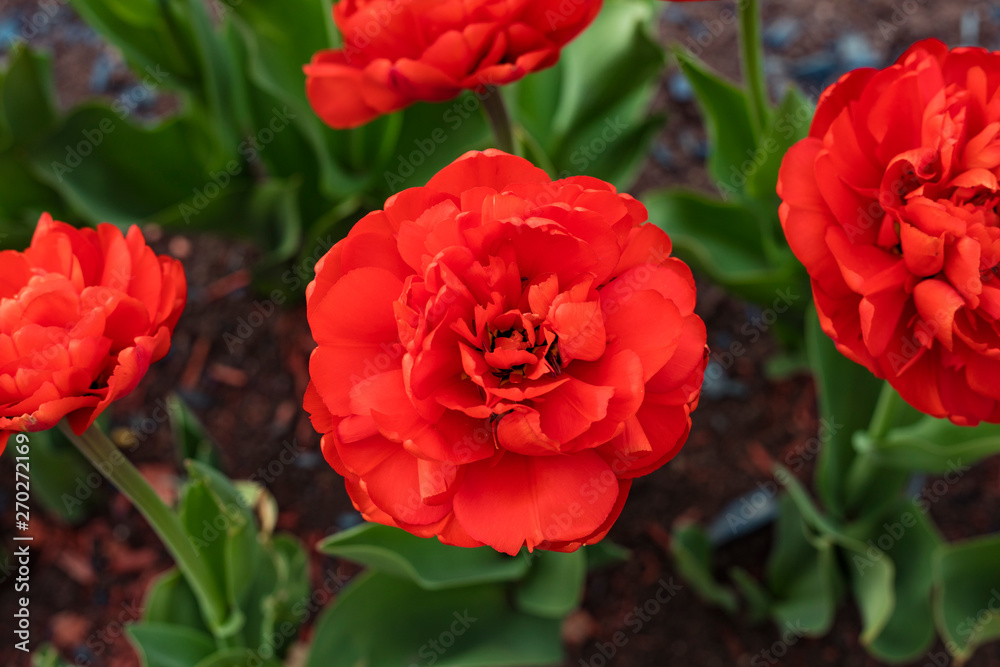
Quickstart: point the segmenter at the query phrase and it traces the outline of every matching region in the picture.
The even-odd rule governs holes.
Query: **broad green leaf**
[[[398,142],[373,172],[369,191],[380,207],[386,197],[409,187],[423,186],[440,170],[468,151],[485,149],[492,145],[491,134],[477,93],[466,92],[454,100],[438,104],[418,103],[402,111],[403,122],[398,135]]]
[[[908,472],[919,471],[934,474],[955,473],[964,474],[968,467],[984,459],[1000,453],[1000,425],[983,423],[976,427],[958,426],[945,419],[925,416],[915,424],[894,429],[882,439],[872,439],[865,433],[856,434],[854,440],[855,448],[881,465],[900,469]]]
[[[863,629],[860,639],[863,644],[869,644],[881,635],[892,618],[896,605],[896,598],[894,584],[896,573],[894,565],[884,554],[855,538],[819,512],[806,491],[795,477],[779,466],[777,470],[777,478],[785,487],[791,499],[796,505],[808,529],[807,538],[822,554],[831,546],[837,546],[845,551],[845,557],[859,567],[851,571],[850,586],[861,615]]]
[[[216,646],[212,638],[206,634],[181,626],[153,623],[144,623],[128,626],[127,632],[143,660],[144,667],[192,667],[215,652]]]
[[[215,498],[203,480],[187,482],[181,489],[179,507],[179,515],[185,530],[191,539],[200,558],[205,561],[211,572],[214,580],[221,583],[226,581],[225,545],[228,531],[232,521],[229,515],[221,512]]]
[[[770,261],[763,246],[760,223],[751,210],[739,203],[726,203],[690,191],[667,189],[649,192],[643,198],[652,222],[665,231],[671,238],[676,254],[698,271],[745,298],[776,309],[801,313],[808,302],[808,284],[800,279],[801,268],[789,254],[786,262],[775,264]]]
[[[57,116],[50,58],[23,47],[16,47],[9,56],[9,64],[0,89],[0,110],[4,119],[1,123],[9,133],[14,144],[21,147],[32,146],[53,130],[57,121]]]
[[[583,174],[609,181],[623,190],[630,186],[647,155],[649,144],[662,125],[662,117],[647,112],[658,87],[665,56],[655,36],[655,7],[643,0],[624,0],[608,3],[591,26],[565,48],[559,63],[553,68],[531,75],[502,91],[509,102],[517,133],[530,159],[556,177]]]
[[[416,537],[400,529],[374,524],[364,524],[327,538],[317,547],[322,553],[364,564],[378,571],[406,578],[429,591],[488,582],[513,581],[521,578],[527,573],[529,565],[525,558],[505,556],[488,547],[470,549],[444,545],[436,540]]]
[[[277,565],[272,553],[265,548],[254,549],[262,553],[256,560],[252,578],[238,603],[245,620],[241,631],[241,645],[256,648],[270,646],[275,651],[275,655],[283,655],[291,643],[291,640],[280,642],[278,646],[272,646],[272,642],[280,637],[275,635],[274,617],[268,602],[280,587],[277,571]]]
[[[550,123],[550,131],[563,135],[571,135],[571,128],[606,116],[614,107],[617,101],[634,94],[637,82],[648,85],[651,73],[659,74],[665,61],[665,55],[652,35],[656,11],[650,3],[639,1],[609,2],[595,21],[582,35],[568,45],[562,55],[564,74],[559,94],[560,100],[559,110]]]
[[[690,83],[704,116],[709,140],[709,153],[708,168],[721,191],[734,195],[742,195],[746,184],[746,164],[752,165],[757,145],[754,135],[746,93],[709,69],[707,65],[680,49],[675,49],[675,56],[682,71]]]
[[[234,608],[243,606],[254,585],[254,577],[258,567],[265,556],[258,540],[258,530],[255,518],[238,488],[227,478],[217,470],[195,461],[187,461],[187,467],[193,484],[204,484],[211,495],[215,508],[215,514],[212,520],[213,527],[224,527],[219,529],[222,545],[222,559],[225,576],[224,580],[230,601]]]
[[[736,613],[738,606],[737,599],[733,591],[718,582],[713,573],[713,564],[712,546],[706,532],[694,523],[675,527],[671,544],[672,557],[682,578],[690,584],[698,596],[710,603],[721,607],[731,613]]]
[[[587,559],[581,549],[571,553],[540,551],[534,554],[532,566],[526,577],[516,586],[515,597],[517,607],[523,612],[545,618],[562,619],[581,604],[585,586]]]
[[[240,225],[244,215],[235,215],[246,206],[241,197],[252,184],[249,172],[223,150],[212,134],[212,128],[196,115],[181,116],[150,128],[143,128],[120,119],[110,107],[89,105],[77,109],[31,154],[31,164],[41,179],[68,200],[81,217],[92,223],[112,221],[123,226],[153,220],[166,224],[195,224],[202,228],[217,225],[234,233],[246,232]]]
[[[293,104],[297,112],[308,113],[310,109],[305,92],[305,77],[303,66],[310,61],[316,52],[331,47],[328,26],[331,22],[331,4],[329,0],[320,0],[303,4],[290,11],[288,5],[280,0],[255,0],[231,5],[233,16],[245,30],[251,44],[250,78],[287,104]],[[315,120],[315,114],[309,116]]]
[[[277,576],[276,583],[270,596],[263,600],[266,623],[263,628],[262,642],[269,642],[276,631],[285,636],[284,628],[289,625],[297,631],[300,624],[305,620],[302,611],[310,605],[309,559],[303,546],[295,537],[278,535],[273,541],[270,550]],[[288,645],[294,640],[294,636],[289,638]],[[290,646],[284,646],[285,651]]]
[[[189,23],[194,46],[203,78],[203,86],[200,96],[216,126],[217,135],[224,145],[237,145],[241,129],[250,125],[250,115],[243,74],[237,60],[237,47],[223,37],[222,32],[214,28],[204,0],[173,0],[183,13]]]
[[[852,442],[853,434],[868,427],[884,383],[864,367],[849,360],[838,351],[832,341],[821,329],[813,306],[806,318],[806,334],[807,348],[817,387],[820,417],[825,422],[827,436],[823,442],[816,468],[816,489],[826,508],[834,517],[842,517],[847,513],[846,482],[850,468],[856,457]]]
[[[41,214],[47,212],[58,220],[69,220],[68,205],[56,191],[37,178],[26,156],[17,149],[9,151],[0,151],[0,250],[9,249],[22,249],[28,246]]]
[[[935,615],[938,629],[951,653],[963,663],[969,659],[980,645],[1000,639],[1000,536],[989,537],[943,546],[938,550],[935,562]]]
[[[149,76],[155,84],[182,89],[196,95],[203,93],[203,75],[197,55],[194,36],[182,0],[72,0],[71,4],[84,20],[121,51],[141,76]]]
[[[734,583],[746,602],[748,619],[753,624],[759,623],[767,617],[771,608],[772,600],[768,591],[743,568],[735,567],[730,569],[728,573],[730,578]]]
[[[763,133],[754,156],[755,168],[747,175],[746,194],[760,203],[763,208],[769,210],[777,223],[777,213],[780,200],[776,191],[780,167],[785,155],[794,144],[807,136],[814,113],[814,105],[794,86],[790,86],[780,105],[774,112],[769,124]],[[776,231],[780,232],[780,226]]]
[[[469,586],[430,591],[421,588],[409,581],[378,573],[370,573],[355,581],[319,619],[307,667],[378,665],[401,666],[432,663],[440,667],[525,667],[556,664],[562,659],[559,622],[521,614],[509,607],[506,586],[493,584]]]
[[[210,635],[210,631],[202,619],[199,603],[180,571],[174,568],[159,576],[150,586],[146,595],[142,619],[144,623],[183,626]]]
[[[891,618],[881,633],[867,645],[868,651],[884,662],[896,664],[913,662],[926,654],[936,637],[932,604],[933,566],[935,552],[942,545],[942,539],[926,514],[913,501],[897,501],[883,513],[859,526],[861,532],[849,531],[871,548],[865,555],[854,554],[848,561],[854,577],[864,578],[874,559],[884,558],[892,561],[895,570],[894,587],[895,604]]]
[[[816,545],[799,508],[789,495],[783,495],[780,502],[781,508],[775,530],[773,548],[767,564],[767,583],[772,596],[770,612],[779,627],[783,627],[788,623],[798,624],[805,636],[817,637],[826,635],[832,626],[843,586],[837,564],[835,551],[831,543]]]
[[[287,181],[272,179],[256,188],[251,201],[248,224],[256,230],[255,237],[262,243],[265,253],[260,262],[261,269],[280,264],[295,256],[301,247],[303,230],[299,207],[298,191],[300,183],[297,177]]]
[[[217,469],[221,467],[221,455],[216,444],[208,434],[198,418],[177,394],[171,394],[166,401],[175,448],[181,461],[192,459]]]

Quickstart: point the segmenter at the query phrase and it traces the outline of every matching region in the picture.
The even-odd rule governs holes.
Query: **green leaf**
[[[43,644],[32,653],[31,662],[32,667],[70,667],[69,664],[63,661],[58,651],[50,644]]]
[[[784,494],[780,501],[780,511],[775,530],[774,545],[767,566],[767,583],[773,599],[770,605],[770,612],[778,626],[784,629],[788,623],[796,624],[805,636],[818,637],[826,635],[832,627],[843,585],[838,568],[835,550],[830,542],[817,544],[804,520],[800,509],[790,496]]]
[[[562,619],[581,604],[583,598],[587,560],[582,550],[570,553],[540,551],[534,554],[531,570],[515,589],[515,598],[517,606],[523,612],[545,618]]]
[[[191,667],[214,653],[216,649],[215,643],[210,636],[186,627],[162,624],[145,623],[128,626],[127,632],[143,660],[144,667]]]
[[[665,231],[671,238],[676,254],[698,271],[742,297],[770,307],[779,302],[781,307],[794,312],[803,312],[808,300],[808,284],[800,279],[801,267],[790,254],[785,262],[772,263],[763,245],[760,223],[752,211],[742,204],[722,202],[694,192],[675,189],[650,191],[643,198],[652,222]]]
[[[856,456],[851,439],[855,432],[867,429],[884,383],[862,366],[844,357],[821,329],[814,307],[810,307],[806,322],[807,349],[817,386],[820,418],[826,423],[826,432],[816,469],[816,489],[827,509],[836,517],[843,517],[847,511],[846,482],[849,471]]]
[[[166,401],[175,447],[181,462],[187,459],[195,460],[217,469],[221,468],[221,455],[217,445],[211,438],[197,417],[177,394],[170,394]]]
[[[883,630],[866,648],[881,661],[896,664],[913,662],[927,653],[936,637],[932,604],[932,589],[934,581],[933,565],[935,553],[942,543],[942,539],[926,514],[913,501],[903,500],[895,503],[883,513],[867,521],[858,538],[872,548],[863,557],[856,555],[850,559],[853,576],[864,577],[872,558],[891,559],[895,570],[894,585],[895,605],[890,619]]]
[[[180,494],[179,515],[186,532],[190,537],[200,557],[204,560],[217,581],[225,581],[226,574],[225,553],[226,533],[229,527],[230,520],[228,516],[221,513],[213,495],[205,482],[199,480],[189,482],[182,487]]]
[[[309,561],[306,551],[300,541],[291,536],[277,536],[273,542],[270,550],[277,576],[275,585],[271,593],[263,602],[267,623],[263,629],[262,642],[271,642],[274,632],[279,632],[285,637],[285,626],[293,628],[297,631],[304,619],[302,611],[310,602]],[[294,636],[288,638],[287,644],[291,644]]]
[[[71,0],[72,6],[90,26],[94,28],[123,53],[128,61],[143,75],[156,74],[156,79],[171,87],[186,90],[198,96],[203,93],[203,75],[197,55],[196,42],[182,2],[169,0]]]
[[[1000,638],[1000,567],[1000,536],[988,537],[944,546],[939,549],[935,561],[935,577],[937,584],[934,603],[937,626],[950,652],[963,663],[970,658],[979,646]]]
[[[562,658],[559,622],[517,613],[508,604],[506,587],[499,585],[476,585],[433,591],[425,590],[408,581],[378,573],[371,573],[358,579],[343,592],[334,606],[323,613],[316,626],[315,637],[307,667],[432,664],[442,667],[528,667],[558,663]]]
[[[410,187],[423,186],[439,171],[469,150],[480,150],[491,146],[490,131],[481,108],[482,103],[475,93],[466,92],[454,100],[439,104],[418,103],[401,112],[403,120],[396,145],[384,154],[384,161],[372,170],[372,180],[369,190],[380,206],[385,197]],[[362,143],[358,157],[367,161],[366,149]],[[380,122],[383,130],[390,121],[386,119]],[[359,134],[355,136],[363,139],[365,135]],[[369,131],[371,127],[367,126],[363,130]]]
[[[659,85],[665,55],[656,38],[656,9],[644,0],[624,0],[607,4],[589,28],[565,48],[559,63],[553,68],[532,75],[502,90],[509,101],[518,136],[526,146],[528,157],[558,177],[585,174],[611,182],[623,190],[631,185],[648,153],[648,147],[662,125],[663,118],[648,111]]]
[[[596,544],[587,546],[582,549],[586,556],[588,570],[595,570],[615,564],[627,561],[631,558],[632,554],[629,550],[614,543],[606,539]]]
[[[861,614],[863,631],[860,638],[863,644],[870,644],[881,635],[889,623],[896,607],[896,598],[894,584],[896,573],[894,565],[883,553],[853,537],[820,513],[798,480],[779,465],[776,477],[785,487],[809,529],[816,532],[814,537],[807,534],[807,539],[823,554],[829,546],[835,545],[847,551],[845,556],[857,566],[851,573],[851,589]]]
[[[709,153],[708,168],[720,190],[726,193],[741,195],[744,190],[746,177],[742,165],[748,161],[752,162],[757,146],[752,125],[750,109],[745,92],[712,71],[701,61],[678,48],[674,51],[680,68],[690,83],[704,116],[709,142]]]
[[[10,134],[15,146],[32,146],[52,131],[57,122],[54,89],[51,73],[51,62],[49,57],[34,52],[24,47],[17,47],[12,51],[0,94],[0,108],[3,118],[2,124]]]
[[[717,582],[713,573],[713,564],[712,545],[705,531],[695,524],[691,524],[675,526],[671,543],[671,553],[679,573],[692,587],[698,596],[707,602],[719,606],[731,613],[736,613],[738,606],[737,599],[733,591]]]
[[[772,602],[769,592],[743,568],[735,567],[729,570],[728,574],[746,601],[748,618],[753,625],[765,619],[769,614]]]
[[[246,207],[242,197],[252,183],[249,173],[218,144],[210,126],[199,116],[188,115],[177,117],[151,128],[139,127],[119,118],[111,108],[99,105],[88,105],[76,109],[60,127],[32,152],[31,163],[41,179],[67,199],[83,218],[92,223],[110,220],[122,225],[136,224],[155,219],[163,224],[192,223],[202,227],[214,224],[239,233],[244,215],[236,215]]]
[[[175,568],[159,576],[149,587],[145,601],[143,619],[144,623],[183,626],[207,634],[211,633],[202,618],[197,598],[180,572]]]
[[[856,433],[854,439],[854,446],[860,452],[873,458],[878,464],[910,472],[919,471],[934,474],[953,472],[963,474],[968,467],[986,458],[1000,454],[1000,425],[983,423],[976,427],[958,426],[945,419],[923,416],[916,424],[893,429],[886,437],[872,440],[867,433]]]
[[[196,461],[187,461],[187,467],[193,484],[204,484],[211,495],[215,510],[211,523],[215,527],[221,527],[219,531],[222,545],[221,556],[225,582],[230,601],[234,607],[242,607],[254,584],[255,573],[264,556],[258,537],[258,531],[254,515],[247,505],[246,499],[237,487],[220,472]]]
[[[302,66],[309,62],[317,51],[330,47],[328,28],[332,14],[329,0],[305,3],[290,12],[288,5],[280,0],[257,0],[253,2],[234,3],[231,8],[248,37],[252,37],[250,78],[286,103],[295,105],[296,112],[309,113],[310,108],[305,92],[305,76]]]
[[[237,48],[222,36],[221,32],[214,29],[204,0],[182,0],[177,4],[189,23],[200,68],[203,75],[203,87],[201,95],[210,116],[215,122],[219,139],[226,145],[237,145],[241,127],[246,127],[250,121],[250,113],[242,71],[237,62]]]
[[[746,194],[760,203],[763,209],[770,211],[777,223],[777,212],[780,201],[776,191],[780,167],[786,153],[796,143],[807,136],[814,113],[813,105],[796,86],[790,86],[781,103],[774,113],[759,142],[756,157],[757,166],[748,176],[746,186]]]
[[[514,581],[521,578],[527,573],[529,565],[525,558],[505,556],[488,547],[464,548],[444,545],[436,540],[416,537],[400,529],[374,524],[364,524],[327,538],[317,547],[322,553],[360,563],[382,572],[406,578],[429,591],[488,582]]]

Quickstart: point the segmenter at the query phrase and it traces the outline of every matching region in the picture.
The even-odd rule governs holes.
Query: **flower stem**
[[[880,483],[879,478],[886,470],[878,465],[870,453],[859,452],[848,472],[847,480],[848,504],[856,507],[871,485]],[[867,434],[871,440],[878,441],[885,437],[894,427],[899,416],[899,412],[904,404],[902,399],[889,383],[885,382],[876,404]]]
[[[489,88],[483,102],[483,106],[495,138],[496,148],[513,155],[514,149],[513,130],[509,114],[501,92],[500,88]]]
[[[125,456],[95,423],[81,435],[76,435],[65,420],[60,425],[61,430],[96,468],[126,496],[146,519],[168,549],[197,598],[207,622],[213,630],[224,628],[227,621],[228,608],[224,596],[217,583],[211,575],[205,561],[198,553],[175,512],[168,507]]]
[[[882,439],[886,436],[895,424],[899,410],[903,405],[902,399],[889,383],[885,382],[879,397],[867,434],[874,440]]]
[[[740,0],[737,4],[740,13],[742,62],[744,78],[749,91],[751,118],[755,133],[759,136],[767,122],[770,106],[764,63],[764,53],[761,35],[762,29],[758,0]]]

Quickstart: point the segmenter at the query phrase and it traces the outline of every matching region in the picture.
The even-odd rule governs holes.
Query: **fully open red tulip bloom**
[[[333,128],[353,128],[419,101],[446,101],[466,89],[475,90],[512,83],[528,74],[556,64],[563,46],[590,24],[602,6],[601,0],[344,0],[334,7],[334,19],[344,39],[344,48],[318,52],[307,67],[307,94],[316,113]]]
[[[114,225],[102,224],[96,230],[75,228],[43,214],[27,251],[0,251],[0,453],[12,432],[49,430],[65,417],[79,435],[115,400],[132,392],[151,364],[164,356],[170,347],[171,334],[186,302],[186,281],[182,265],[174,259],[158,256],[147,246],[138,227],[132,227],[126,237]]]
[[[355,505],[367,519],[460,546],[488,546],[513,555],[523,546],[566,551],[601,540],[620,513],[633,478],[657,469],[678,453],[690,429],[690,413],[698,401],[705,362],[706,328],[693,311],[697,292],[689,268],[670,255],[670,239],[649,223],[644,206],[602,181],[582,176],[555,181],[521,158],[492,150],[466,154],[434,177],[427,186],[402,191],[364,219],[321,260],[307,292],[308,317],[317,346],[310,360],[311,382],[305,400],[328,461],[345,479]]]
[[[809,137],[790,149],[780,173],[781,218],[790,246],[809,271],[821,325],[842,353],[889,381],[902,397],[922,412],[959,423],[1000,422],[1000,283],[997,279],[1000,254],[1000,54],[976,48],[947,49],[946,45],[932,39],[915,45],[887,70],[864,69],[849,73],[822,95]]]

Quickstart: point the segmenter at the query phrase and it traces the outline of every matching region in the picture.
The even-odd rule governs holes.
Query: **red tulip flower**
[[[12,432],[49,430],[65,417],[76,434],[82,434],[111,402],[132,392],[151,364],[164,356],[170,348],[171,334],[186,302],[186,281],[182,265],[174,259],[154,255],[136,226],[125,236],[111,224],[80,230],[45,215],[41,217],[29,248],[23,252],[0,251],[0,453]]]
[[[849,73],[822,95],[809,137],[789,150],[780,173],[781,220],[791,248],[808,269],[821,325],[842,353],[891,383],[903,398],[922,412],[963,424],[1000,421],[1000,236],[1000,53],[974,48],[949,49],[937,40],[918,42],[887,70],[863,69]]]
[[[334,19],[344,39],[343,49],[320,51],[306,67],[308,97],[316,113],[329,125],[339,129],[356,127],[420,101],[443,101],[453,98],[466,89],[475,90],[512,83],[530,73],[550,67],[558,61],[562,47],[586,28],[600,11],[602,0],[343,0],[334,7]]]
[[[494,150],[468,153],[443,170],[424,187],[402,191],[364,219],[321,260],[307,292],[308,317],[317,346],[310,359],[311,382],[305,400],[329,463],[344,477],[355,506],[368,519],[458,546],[487,546],[514,555],[523,547],[568,551],[601,540],[622,510],[632,479],[658,469],[680,450],[690,429],[690,413],[697,404],[706,360],[706,328],[694,311],[696,292],[690,269],[672,256],[668,235],[648,223],[644,206],[602,181],[582,176],[555,181],[523,159]]]

